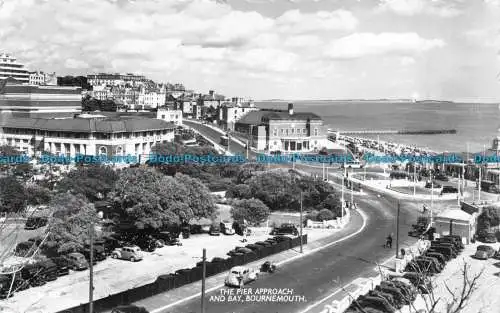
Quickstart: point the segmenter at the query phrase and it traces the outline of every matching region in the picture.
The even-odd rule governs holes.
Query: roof
[[[313,113],[307,112],[297,112],[291,115],[286,111],[253,111],[248,113],[239,120],[238,123],[243,124],[249,124],[254,125],[268,122],[271,120],[321,120],[321,117]]]
[[[439,214],[438,213],[437,218],[443,218],[464,221],[472,221],[473,219],[473,215],[469,214],[466,212],[458,208],[453,208],[451,209],[447,209]]]
[[[246,267],[242,266],[234,266],[236,267],[232,267],[231,270],[232,271],[237,271],[239,272],[247,269]]]
[[[71,119],[54,119],[32,118],[10,118],[2,123],[1,127],[8,128],[16,128],[33,129],[53,131],[82,132],[89,133],[93,132],[104,133],[111,133],[130,132],[172,129],[176,127],[174,124],[158,119],[147,118],[115,119],[106,119],[102,120],[77,118]]]

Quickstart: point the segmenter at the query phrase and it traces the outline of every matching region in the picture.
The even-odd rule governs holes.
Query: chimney
[[[214,91],[213,90],[209,90],[209,95],[213,97],[214,95]]]
[[[293,115],[294,112],[293,107],[293,103],[288,103],[288,113],[289,115]]]

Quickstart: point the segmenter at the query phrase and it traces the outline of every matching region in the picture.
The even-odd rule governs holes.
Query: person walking
[[[392,248],[392,234],[391,234],[387,236],[386,241],[386,247],[388,248]]]

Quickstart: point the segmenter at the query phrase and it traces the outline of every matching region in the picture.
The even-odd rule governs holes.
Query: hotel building
[[[71,117],[81,112],[81,103],[82,95],[80,87],[44,86],[33,86],[24,84],[12,78],[8,78],[0,81],[0,117],[6,118],[11,117]]]
[[[115,155],[132,155],[141,156],[140,162],[145,162],[153,146],[160,143],[171,142],[174,138],[175,124],[152,118],[107,118],[106,116],[82,115],[76,118],[68,119],[18,118],[9,119],[3,122],[1,126],[3,130],[0,134],[0,145],[9,145],[32,156],[39,155],[44,151],[52,154],[69,156],[73,157],[77,154],[90,155],[105,155],[109,157]]]
[[[4,53],[0,53],[0,81],[9,78],[13,78],[22,83],[29,83],[29,77],[30,75],[28,70],[24,68],[24,65],[18,62],[16,58],[8,54]]]
[[[243,134],[248,138],[251,146],[262,152],[274,152],[279,151],[283,153],[316,152],[327,146],[327,127],[323,125],[323,121],[320,117],[313,113],[305,112],[294,112],[293,108],[293,104],[289,103],[288,110],[266,110],[254,111],[247,114],[235,123],[235,129],[236,133]]]
[[[231,102],[223,103],[219,109],[219,118],[218,123],[220,127],[226,130],[235,130],[235,124],[243,117],[247,114],[254,111],[258,111],[259,109],[255,107],[253,102],[242,102],[237,101]],[[234,100],[238,100],[236,97]]]
[[[57,85],[57,79],[56,74],[55,72],[50,74],[42,72],[30,72],[29,75],[29,85]]]

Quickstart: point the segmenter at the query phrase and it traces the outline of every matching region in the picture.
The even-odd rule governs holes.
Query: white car
[[[225,285],[228,286],[240,287],[248,283],[257,279],[257,271],[253,271],[246,267],[242,266],[236,266],[231,269],[228,274],[225,280]]]
[[[220,224],[220,229],[223,234],[228,235],[234,235],[235,233],[235,231],[233,227],[231,222],[227,221],[222,221]]]

